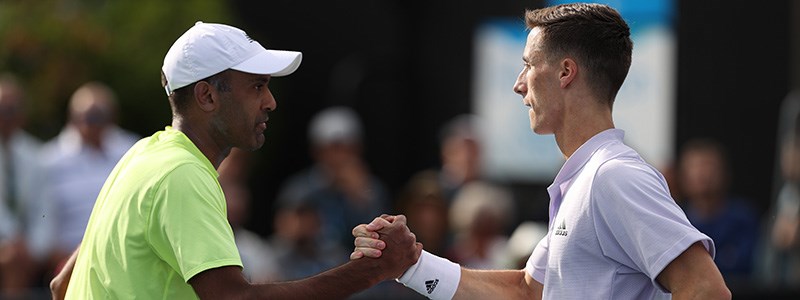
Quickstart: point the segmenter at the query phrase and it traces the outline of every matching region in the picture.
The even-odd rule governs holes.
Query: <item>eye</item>
[[[256,84],[255,87],[256,90],[260,92],[261,91],[264,89],[265,85],[266,84]]]

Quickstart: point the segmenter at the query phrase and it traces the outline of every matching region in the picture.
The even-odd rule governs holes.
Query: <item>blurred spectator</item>
[[[547,235],[548,228],[547,222],[523,221],[514,230],[510,236],[506,252],[503,256],[504,260],[500,262],[500,269],[524,269],[528,259],[535,248],[537,243]]]
[[[71,97],[68,108],[68,121],[58,136],[45,144],[42,153],[42,160],[46,174],[42,187],[47,205],[51,208],[48,221],[52,231],[51,259],[54,264],[60,265],[68,258],[81,242],[89,218],[96,199],[108,176],[118,161],[137,140],[138,136],[121,128],[116,125],[117,105],[113,91],[103,83],[89,82],[78,88]]]
[[[444,195],[448,202],[451,202],[460,188],[468,183],[481,177],[481,148],[480,137],[478,131],[477,117],[472,115],[460,115],[445,124],[441,132],[440,145],[441,165],[440,180]]]
[[[43,261],[46,255],[45,245],[47,236],[42,236],[41,223],[45,216],[45,210],[40,199],[41,170],[38,158],[41,142],[23,130],[25,97],[23,90],[12,75],[1,75],[0,80],[0,298],[23,298],[28,296],[28,290],[38,283],[36,276],[40,274]]]
[[[228,219],[234,233],[234,237],[243,265],[243,272],[251,282],[270,282],[278,280],[280,276],[275,254],[262,237],[244,227],[250,216],[250,204],[252,196],[247,184],[248,179],[251,153],[234,147],[228,156],[221,164],[218,169],[220,184],[226,199]]]
[[[399,211],[407,217],[407,223],[411,231],[415,233],[418,242],[421,242],[424,246],[426,251],[443,257],[450,243],[448,217],[448,205],[443,195],[436,172],[432,171],[422,171],[411,178],[404,189],[398,203],[400,206]]]
[[[309,203],[310,207],[318,209],[324,238],[339,243],[340,247],[348,249],[353,246],[352,229],[359,224],[369,222],[375,217],[387,212],[388,200],[386,188],[380,180],[371,174],[368,167],[361,157],[362,151],[361,135],[362,131],[360,120],[353,110],[343,107],[332,107],[319,112],[312,120],[309,127],[309,136],[312,147],[311,154],[315,164],[311,167],[289,178],[279,193],[278,204],[285,207],[305,207],[298,204]]]
[[[513,224],[514,209],[511,194],[504,189],[485,182],[473,181],[460,189],[451,206],[449,212],[450,225],[454,233],[454,240],[447,257],[467,268],[478,269],[498,269],[502,267],[506,258],[508,239],[506,233],[507,227]]]
[[[728,188],[730,177],[724,150],[720,144],[710,140],[696,139],[686,143],[681,152],[679,178],[685,199],[685,209],[688,219],[699,230],[712,238],[716,247],[715,263],[731,288],[748,283],[753,269],[754,251],[758,236],[759,225],[757,215],[747,200],[729,195]]]
[[[321,216],[317,207],[312,204],[304,202],[293,202],[278,207],[274,220],[274,233],[269,242],[279,267],[280,276],[279,280],[294,280],[310,276],[332,268],[348,260],[348,252],[343,247],[331,240],[323,237]]]
[[[800,92],[794,91],[782,103],[778,137],[779,143],[778,168],[780,173],[776,180],[777,192],[770,211],[771,217],[767,223],[766,239],[762,246],[759,258],[758,277],[761,283],[771,287],[790,288],[797,290],[800,285],[800,243],[798,233],[800,226]]]
[[[441,255],[459,263],[468,268],[485,269],[493,269],[515,263],[508,261],[507,250],[507,229],[514,224],[516,209],[511,193],[501,186],[493,184],[481,178],[481,143],[479,122],[476,116],[467,114],[454,117],[443,126],[440,132],[440,144],[441,166],[439,170],[425,170],[418,173],[410,179],[398,204],[401,209],[408,217],[408,225],[429,252]]]

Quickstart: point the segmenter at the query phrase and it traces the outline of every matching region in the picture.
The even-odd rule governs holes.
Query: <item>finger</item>
[[[364,237],[378,239],[380,235],[373,231],[368,230],[366,224],[361,224],[355,227],[354,227],[352,231],[352,235],[355,237]]]
[[[355,260],[364,257],[364,254],[360,251],[353,251],[350,256],[350,260]]]
[[[377,231],[391,224],[389,221],[380,217],[377,217],[370,223],[366,225],[366,229],[369,231]]]
[[[394,221],[391,223],[398,223],[404,225],[407,223],[407,217],[401,214],[402,215],[399,215],[395,216]]]
[[[391,231],[399,230],[405,232],[410,232],[407,225],[406,224],[406,217],[403,215],[396,215],[398,216],[394,216],[394,220],[391,224],[387,224],[381,229],[377,229],[378,233],[385,234],[386,234]]]
[[[358,249],[358,247],[371,248],[379,250],[381,250],[385,249],[386,245],[384,241],[378,239],[366,238],[362,237],[358,237],[354,240],[354,244]]]
[[[387,214],[382,214],[380,217],[390,222],[394,222],[395,216]]]
[[[361,247],[356,247],[353,252],[359,252],[363,254],[363,257],[374,258],[378,258],[382,256],[382,251],[377,249]]]

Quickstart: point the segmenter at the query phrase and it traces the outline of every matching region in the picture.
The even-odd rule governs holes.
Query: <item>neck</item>
[[[212,164],[216,170],[225,158],[230,153],[231,147],[223,147],[217,144],[207,129],[201,128],[195,124],[197,122],[191,122],[185,118],[177,116],[173,118],[172,125],[173,128],[180,131],[186,135]]]
[[[602,104],[594,105],[588,105],[584,102],[571,111],[568,109],[565,113],[566,118],[561,130],[555,132],[555,140],[565,159],[567,159],[582,145],[591,138],[599,133],[608,129],[614,128],[614,125],[610,108]],[[586,99],[595,103],[598,103],[593,99]]]

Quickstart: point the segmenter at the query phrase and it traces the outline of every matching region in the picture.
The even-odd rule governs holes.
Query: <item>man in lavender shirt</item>
[[[432,299],[647,299],[671,297],[675,299],[726,299],[732,297],[713,261],[714,247],[712,240],[691,225],[682,211],[671,198],[664,177],[623,142],[623,131],[614,128],[612,117],[613,101],[630,68],[632,47],[629,27],[614,9],[600,4],[567,4],[526,12],[526,23],[530,31],[523,54],[524,67],[513,87],[528,108],[532,131],[538,134],[554,134],[556,142],[567,161],[548,190],[551,199],[549,233],[537,245],[524,270],[481,271],[465,269],[447,260],[425,252],[397,281]],[[353,230],[356,248],[350,258],[379,257],[383,246],[376,231],[394,221],[394,216],[383,216],[366,225],[360,225]]]

